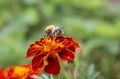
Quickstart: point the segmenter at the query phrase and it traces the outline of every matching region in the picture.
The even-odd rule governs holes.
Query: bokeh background
[[[0,68],[5,68],[10,66],[22,64],[29,63],[31,59],[25,59],[25,54],[30,44],[35,42],[35,41],[40,39],[44,34],[44,30],[46,26],[53,24],[57,26],[61,26],[63,29],[66,36],[70,36],[72,37],[82,45],[82,52],[78,55],[77,56],[75,62],[72,64],[70,64],[62,62],[61,67],[62,65],[62,69],[60,75],[53,78],[58,79],[120,79],[120,0],[0,0]]]

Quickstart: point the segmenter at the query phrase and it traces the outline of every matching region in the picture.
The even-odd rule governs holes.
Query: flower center
[[[45,46],[44,44],[44,49],[45,51],[50,53],[51,54],[52,54],[59,53],[55,51],[56,49],[63,48],[63,44],[61,43],[56,43],[53,39],[51,42],[47,42]]]
[[[15,74],[21,77],[25,75],[25,74],[30,70],[23,67],[16,67],[14,71],[14,75]]]

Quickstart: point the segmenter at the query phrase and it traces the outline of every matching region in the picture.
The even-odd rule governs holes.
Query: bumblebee
[[[61,27],[56,27],[53,25],[49,25],[51,26],[47,26],[45,29],[45,36],[60,36],[64,34],[64,33]]]

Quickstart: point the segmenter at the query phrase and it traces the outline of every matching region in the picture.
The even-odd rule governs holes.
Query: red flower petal
[[[69,47],[74,43],[70,40],[67,40],[64,44],[64,47]]]
[[[33,56],[33,52],[32,54],[31,49],[34,45],[35,44],[31,44],[26,54],[26,58],[30,56]]]
[[[35,57],[32,59],[32,69],[35,70],[41,69],[40,70],[44,67],[44,64],[43,59],[44,55],[40,55]]]
[[[70,37],[67,37],[65,38],[73,43],[73,46],[77,47],[81,47],[80,46],[75,40]]]
[[[71,47],[67,48],[73,52],[75,52],[75,49],[77,49],[73,46],[69,46]]]
[[[62,48],[61,47],[57,47],[55,50],[55,52],[61,52],[62,50]]]
[[[9,79],[7,71],[3,69],[1,69],[0,72],[0,79]]]
[[[25,79],[34,79],[36,78],[32,78],[31,76],[29,76]]]
[[[74,53],[72,51],[64,49],[65,50],[62,50],[59,54],[59,55],[61,58],[62,59],[66,61],[66,60],[70,60],[73,61],[74,59]]]
[[[8,75],[10,78],[13,73],[14,71],[14,68],[12,67],[8,69]]]
[[[49,56],[47,60],[48,61],[48,65],[46,65],[44,71],[47,73],[51,74],[58,75],[60,71],[60,64],[57,56],[55,55],[53,56]]]
[[[62,36],[57,36],[55,40],[57,43],[60,42],[64,41],[65,38]]]
[[[42,47],[36,44],[31,44],[27,52],[26,57],[26,58],[32,56],[33,56],[37,53],[39,52],[40,54]]]
[[[40,41],[36,41],[35,44],[42,46],[42,43]]]

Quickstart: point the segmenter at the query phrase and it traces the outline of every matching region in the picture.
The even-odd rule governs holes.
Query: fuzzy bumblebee
[[[45,36],[62,36],[64,33],[61,27],[57,27],[53,25],[49,25],[51,26],[47,26],[45,29]]]

